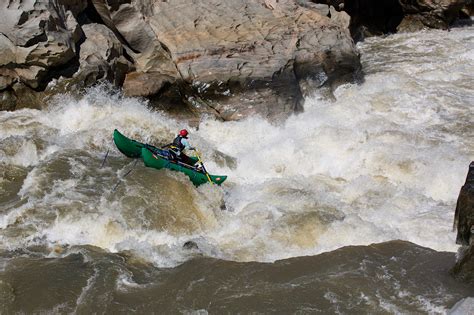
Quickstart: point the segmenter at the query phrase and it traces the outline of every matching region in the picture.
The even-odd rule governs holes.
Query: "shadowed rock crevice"
[[[58,79],[62,77],[68,78],[73,76],[79,70],[80,64],[78,57],[75,57],[65,65],[58,66],[49,68],[41,80],[36,88],[30,86],[33,90],[37,92],[41,92],[45,90],[50,82]]]
[[[442,0],[438,1],[418,0],[386,0],[382,1],[374,0],[313,0],[314,3],[323,4],[334,7],[338,11],[346,11],[350,16],[350,30],[353,37],[357,42],[368,36],[387,34],[399,32],[404,32],[417,31],[424,28],[434,28],[447,29],[456,23],[460,17],[467,17],[472,14],[472,0]]]
[[[382,1],[367,0],[363,1],[345,1],[344,9],[351,17],[351,21],[350,30],[352,35],[356,40],[361,39],[367,36],[379,35],[391,33],[395,33],[404,16],[403,8],[398,0],[388,0]]]

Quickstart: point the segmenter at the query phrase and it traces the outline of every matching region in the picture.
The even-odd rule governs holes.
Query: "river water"
[[[343,85],[336,90],[334,103],[315,96],[306,100],[304,112],[289,118],[283,125],[275,125],[257,117],[226,123],[204,118],[197,128],[190,128],[192,143],[201,150],[209,172],[230,176],[222,187],[203,185],[196,189],[183,174],[151,169],[122,156],[113,145],[112,134],[114,127],[129,137],[155,144],[167,144],[177,131],[186,125],[150,108],[143,100],[127,98],[104,86],[93,87],[80,100],[64,94],[52,101],[48,109],[0,112],[0,301],[5,313],[116,313],[120,312],[159,313],[281,312],[366,313],[445,313],[457,300],[474,295],[474,286],[455,281],[449,274],[457,248],[452,226],[457,194],[465,179],[469,162],[474,159],[474,28],[461,28],[450,31],[428,31],[369,39],[359,45],[365,76],[364,83]],[[106,151],[111,150],[102,168]],[[193,246],[182,246],[192,240]]]

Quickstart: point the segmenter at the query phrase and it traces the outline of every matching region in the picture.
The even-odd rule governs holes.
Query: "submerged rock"
[[[199,249],[198,244],[197,246],[196,242],[192,241],[188,241],[183,244],[183,249],[191,250],[195,250]]]
[[[474,162],[471,162],[466,180],[466,181],[459,194],[455,215],[455,225],[458,229],[456,243],[464,246],[460,249],[460,256],[453,270],[454,274],[460,278],[469,281],[474,282]]]

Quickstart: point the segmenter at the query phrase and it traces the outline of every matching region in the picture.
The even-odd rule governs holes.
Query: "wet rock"
[[[188,241],[183,244],[183,249],[192,250],[196,249],[195,250],[199,249],[198,245],[193,241]]]
[[[474,162],[471,162],[466,179],[465,183],[461,189],[458,198],[455,215],[455,223],[458,232],[456,242],[457,244],[466,245],[470,244],[474,235],[474,231],[472,231],[474,224]]]
[[[474,162],[471,162],[465,184],[463,186],[460,191],[457,203],[454,223],[457,228],[457,236],[456,243],[464,246],[460,250],[460,257],[453,270],[454,274],[459,278],[469,281],[474,282]]]
[[[456,263],[452,271],[455,277],[465,282],[474,283],[474,247],[472,244],[469,246],[465,246],[460,249],[458,254],[459,258]]]

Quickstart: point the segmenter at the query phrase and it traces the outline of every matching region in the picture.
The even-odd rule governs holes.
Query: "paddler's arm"
[[[181,141],[181,142],[185,147],[186,149],[191,150],[195,150],[195,148],[191,146],[188,140],[183,138]]]

